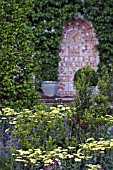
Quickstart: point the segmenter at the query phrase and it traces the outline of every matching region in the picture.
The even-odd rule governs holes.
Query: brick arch
[[[76,91],[75,90],[73,85],[73,81],[74,75],[78,69],[82,68],[84,66],[88,63],[90,64],[92,69],[97,70],[97,66],[99,62],[99,54],[97,50],[95,49],[95,45],[98,44],[98,39],[97,41],[95,31],[94,29],[91,22],[89,21],[87,21],[82,18],[75,18],[71,20],[66,22],[62,29],[62,39],[60,45],[60,51],[59,55],[61,59],[59,63],[59,84],[58,95],[61,96],[70,96],[74,95]]]

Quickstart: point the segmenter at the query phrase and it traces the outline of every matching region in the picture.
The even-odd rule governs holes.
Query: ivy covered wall
[[[100,67],[104,64],[108,66],[106,67],[110,67],[110,63],[113,67],[113,0],[108,0],[110,1],[105,0],[101,0],[97,1],[94,0],[90,1],[86,0],[84,3],[84,7],[88,8],[87,9],[87,13],[85,14],[86,18],[92,21],[94,26],[96,30],[96,34],[99,42],[99,46],[98,44],[97,49],[99,50],[100,58]]]
[[[36,93],[33,89],[34,84],[31,78],[37,71],[37,75],[40,81],[47,80],[57,80],[58,76],[59,51],[60,49],[59,47],[62,36],[62,27],[64,23],[71,19],[78,16],[78,12],[82,14],[86,20],[90,20],[93,24],[96,31],[97,38],[99,42],[97,46],[100,56],[99,71],[101,71],[101,66],[105,64],[109,69],[110,74],[113,66],[113,0],[60,0],[46,0],[42,1],[30,0],[24,0],[20,1],[16,0],[0,0],[0,18],[1,22],[0,31],[1,36],[0,37],[1,44],[0,49],[0,97],[1,103],[0,107],[6,106],[10,106],[15,107],[16,104],[20,107],[28,107],[34,105],[37,97]]]
[[[58,72],[59,51],[59,47],[62,36],[62,27],[65,22],[69,20],[78,16],[78,12],[82,14],[86,20],[90,20],[93,24],[94,27],[96,31],[97,38],[99,42],[99,45],[97,45],[97,49],[99,50],[100,58],[99,70],[101,70],[102,65],[106,64],[108,68],[109,66],[109,71],[111,71],[111,67],[113,66],[113,0],[108,0],[110,1],[104,0],[60,0],[54,1],[56,0],[47,0],[43,1],[34,1],[34,5],[31,11],[30,18],[31,21],[34,27],[34,31],[35,39],[34,38],[35,46],[35,51],[39,51],[40,55],[36,56],[40,62],[40,70],[38,70],[38,75],[40,79],[45,80],[57,80],[58,76],[57,72]]]

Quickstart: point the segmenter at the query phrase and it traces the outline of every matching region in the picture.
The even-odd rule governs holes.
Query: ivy
[[[11,107],[17,109],[15,110],[19,110],[23,108],[32,108],[37,102],[37,95],[34,90],[33,88],[34,86],[34,82],[33,75],[35,75],[36,70],[38,66],[35,56],[33,57],[34,52],[34,48],[33,37],[34,37],[32,28],[30,23],[28,19],[27,18],[28,13],[32,6],[32,1],[26,0],[21,2],[16,0],[13,2],[10,0],[8,2],[4,0],[1,0],[0,3],[1,15],[0,13],[1,23],[0,31],[1,33],[1,37],[0,58],[0,64],[1,62],[0,69],[1,72],[0,77],[0,109],[4,107]]]
[[[27,95],[23,95],[25,90],[21,91],[22,87],[20,86],[27,87],[30,82],[29,88],[27,89],[31,89],[32,80],[28,77],[36,74],[37,72],[37,76],[40,81],[47,80],[58,80],[58,64],[60,60],[59,54],[60,48],[60,44],[62,37],[62,26],[68,21],[78,16],[80,12],[84,17],[84,19],[91,21],[96,32],[97,40],[98,38],[99,43],[96,47],[99,52],[100,62],[98,66],[98,71],[102,70],[100,69],[102,65],[106,65],[108,67],[110,75],[112,75],[113,57],[113,0],[61,0],[47,0],[41,1],[29,0],[21,1],[15,0],[13,4],[11,0],[7,1],[1,0],[0,4],[0,8],[1,14],[0,13],[1,23],[0,31],[1,33],[1,50],[0,63],[3,63],[0,67],[1,73],[0,78],[2,89],[0,93],[2,97],[0,98],[7,98],[6,102],[9,100],[10,96],[16,101],[18,94],[20,99],[24,97],[27,98]],[[18,76],[18,72],[23,68],[27,68],[24,72],[22,77],[18,79],[18,78],[14,82],[13,76]],[[24,82],[28,82],[26,86]],[[15,67],[18,65],[18,68]],[[34,57],[30,56],[34,55]]]
[[[57,0],[58,1],[52,0],[48,0],[44,1],[34,1],[34,5],[31,11],[30,19],[32,23],[35,27],[34,31],[35,41],[35,50],[38,51],[42,51],[41,55],[37,56],[37,58],[40,62],[40,72],[38,69],[38,76],[40,80],[57,80],[58,76],[58,63],[60,59],[59,56],[59,47],[62,36],[62,27],[65,22],[74,18],[78,16],[78,12],[82,14],[86,20],[90,20],[93,24],[94,27],[96,31],[96,35],[100,45],[96,46],[99,51],[100,59],[100,64],[101,66],[101,62],[106,65],[106,60],[110,60],[108,61],[111,62],[113,61],[110,59],[113,54],[113,30],[112,32],[113,26],[113,0],[108,1],[106,0],[86,0],[82,1],[78,0],[69,0],[71,1],[65,0],[61,1]]]

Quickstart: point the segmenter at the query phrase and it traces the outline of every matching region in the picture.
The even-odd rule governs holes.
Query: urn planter
[[[58,91],[58,82],[56,81],[45,81],[43,82],[42,83],[42,90],[45,96],[52,97],[56,96]]]

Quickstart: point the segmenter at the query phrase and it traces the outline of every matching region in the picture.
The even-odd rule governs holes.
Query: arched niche
[[[88,63],[89,63],[94,70],[97,70],[97,66],[99,62],[99,54],[95,47],[96,44],[98,44],[98,39],[97,41],[95,31],[94,29],[91,22],[89,21],[84,20],[83,18],[74,18],[66,23],[63,27],[61,44],[60,45],[60,50],[61,48],[59,55],[61,59],[59,63],[59,84],[58,95],[61,96],[73,96],[75,93],[76,92],[74,88],[73,81],[74,75],[76,71],[84,66]]]

